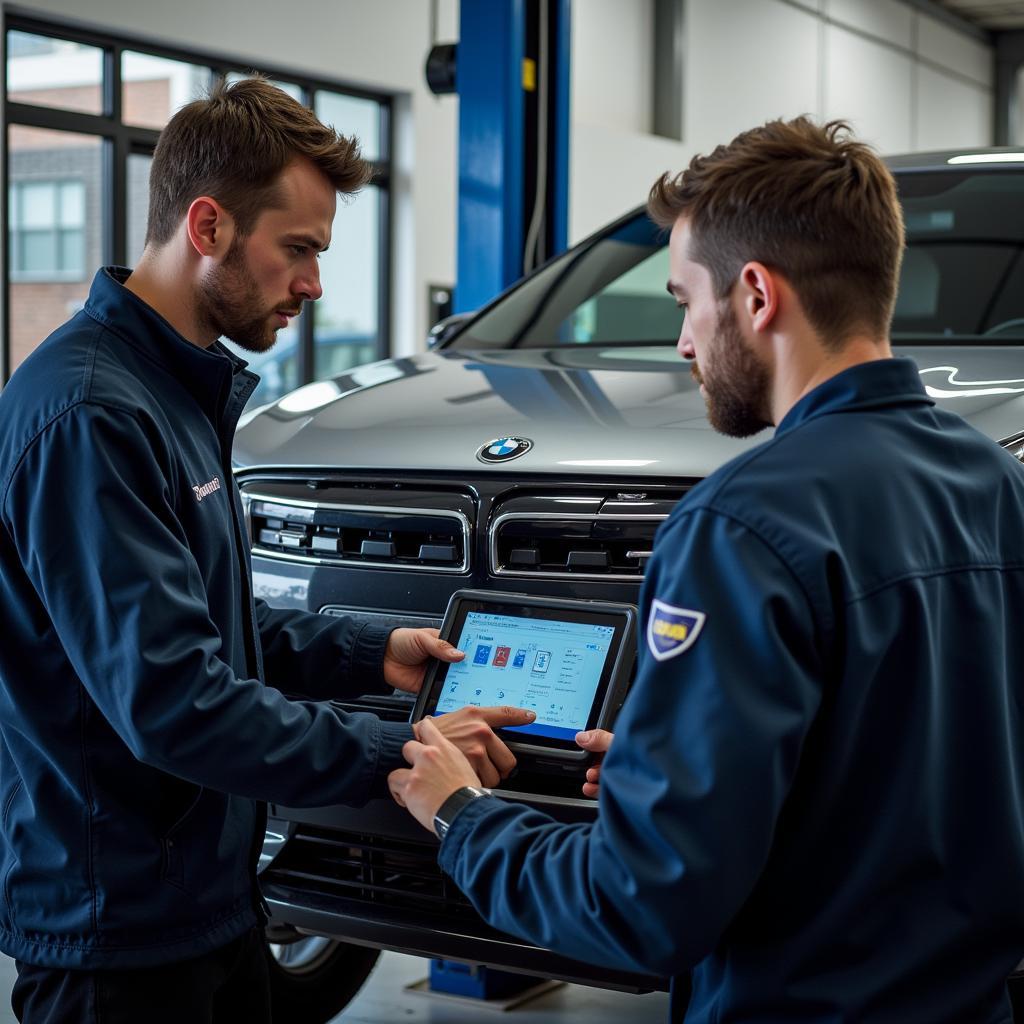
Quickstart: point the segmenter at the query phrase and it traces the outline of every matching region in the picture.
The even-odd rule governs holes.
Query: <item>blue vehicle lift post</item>
[[[460,99],[457,282],[453,307],[457,313],[482,307],[529,270],[566,248],[568,211],[570,0],[462,0],[460,7],[460,37],[455,64],[455,85]]]

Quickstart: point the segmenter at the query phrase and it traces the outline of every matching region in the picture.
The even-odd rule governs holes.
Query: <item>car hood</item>
[[[428,353],[370,364],[328,381],[310,384],[242,418],[233,453],[237,466],[339,468],[377,472],[428,470],[480,474],[551,473],[562,476],[703,477],[742,451],[771,435],[741,441],[716,434],[707,422],[704,403],[685,363],[670,346],[636,348],[587,346],[547,349]],[[914,347],[899,351],[917,361],[925,385],[938,404],[959,413],[996,440],[1024,429],[1024,347]],[[508,435],[530,439],[534,445],[525,455],[504,464],[484,464],[475,457],[483,444]]]

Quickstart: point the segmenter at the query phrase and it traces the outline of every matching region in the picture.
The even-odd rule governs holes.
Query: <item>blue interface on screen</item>
[[[467,706],[511,705],[535,710],[537,717],[534,723],[507,731],[572,740],[578,730],[585,729],[613,637],[613,626],[529,618],[469,611],[456,646],[466,654],[464,661],[449,665],[435,713],[439,715]]]

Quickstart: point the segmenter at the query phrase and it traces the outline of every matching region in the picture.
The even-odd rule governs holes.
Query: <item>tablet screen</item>
[[[435,714],[440,715],[467,706],[511,705],[535,710],[537,717],[533,724],[502,730],[535,738],[572,742],[577,732],[588,727],[595,711],[599,690],[607,679],[608,658],[613,646],[615,626],[604,623],[558,618],[542,618],[473,610],[466,612],[457,636],[450,639],[467,655],[463,661],[448,666],[437,696]]]

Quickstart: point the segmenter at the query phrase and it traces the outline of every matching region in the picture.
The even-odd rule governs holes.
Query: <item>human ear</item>
[[[751,261],[744,265],[739,274],[738,281],[742,306],[749,319],[751,327],[756,331],[766,331],[774,320],[778,311],[779,299],[779,285],[773,272],[762,263]]]
[[[190,204],[186,217],[186,227],[190,244],[199,256],[222,257],[230,247],[234,225],[231,217],[217,201],[206,195],[196,199]]]

